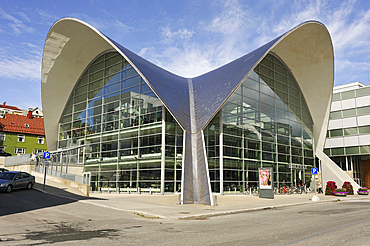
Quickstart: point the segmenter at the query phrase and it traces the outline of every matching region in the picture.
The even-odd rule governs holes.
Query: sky
[[[370,0],[350,0],[346,1],[328,0],[295,1],[291,0],[240,0],[138,0],[134,1],[114,0],[52,0],[0,0],[0,102],[24,109],[42,107],[41,92],[41,71],[43,47],[47,33],[54,22],[63,17],[72,17],[80,19],[90,24],[109,37],[140,56],[176,74],[186,77],[193,77],[208,72],[250,52],[301,23],[308,20],[316,20],[324,24],[331,35],[334,48],[335,70],[334,86],[356,81],[369,85],[370,61]]]

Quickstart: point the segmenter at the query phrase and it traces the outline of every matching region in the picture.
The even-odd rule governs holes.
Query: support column
[[[165,182],[165,110],[163,106],[162,109],[162,132],[161,147],[162,145],[161,152],[161,192],[162,196],[164,194]]]
[[[205,149],[205,144],[204,140],[203,131],[193,134],[185,133],[185,141],[183,163],[182,195],[182,204],[188,204],[192,203],[197,204],[202,204],[213,205],[213,202],[208,169],[208,164]]]
[[[184,150],[182,173],[181,200],[182,204],[190,204],[188,203],[213,205],[213,202],[209,176],[207,159],[203,131],[196,132],[197,126],[195,108],[194,95],[192,79],[188,79],[189,91],[189,103],[190,109],[189,113],[191,126],[191,133],[184,131]]]

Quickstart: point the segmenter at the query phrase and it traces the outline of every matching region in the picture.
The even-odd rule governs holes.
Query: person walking
[[[322,189],[322,185],[319,179],[318,181],[317,179],[316,186],[317,184],[318,194],[323,193]]]
[[[310,186],[310,182],[307,180],[306,179],[305,186],[306,190],[305,188],[306,194],[309,190]]]
[[[301,179],[299,179],[298,183],[300,191],[300,194],[304,193],[303,192],[304,186],[303,188],[303,183]]]

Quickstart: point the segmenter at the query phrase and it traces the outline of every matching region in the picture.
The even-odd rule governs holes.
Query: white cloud
[[[8,25],[13,31],[14,34],[19,35],[25,33],[34,33],[35,31],[35,29],[29,26],[25,25],[22,21],[7,13],[2,9],[0,7],[0,18],[4,19],[10,22]]]
[[[36,58],[27,59],[16,57],[0,56],[0,77],[3,77],[13,79],[21,78],[23,79],[36,80],[40,81],[41,67],[41,60],[40,60]]]
[[[207,28],[210,31],[223,34],[226,35],[230,35],[230,34],[234,35],[235,33],[240,32],[240,29],[244,22],[244,18],[246,14],[242,9],[239,4],[237,0],[228,0],[223,3],[222,9],[223,8],[224,10],[220,14],[213,19],[211,23]]]
[[[144,47],[146,48],[142,48],[138,54],[140,56],[152,55],[155,54],[155,50],[157,50],[153,47]]]
[[[192,37],[195,32],[196,31],[185,29],[187,28],[179,29],[176,31],[170,31],[172,30],[168,27],[164,27],[163,29],[162,27],[162,36],[164,36],[165,40],[165,42],[172,42],[177,41],[180,39],[188,39]]]

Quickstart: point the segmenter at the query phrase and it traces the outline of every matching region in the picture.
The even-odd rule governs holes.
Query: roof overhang
[[[58,123],[68,99],[75,85],[83,71],[96,56],[109,49],[114,49],[118,52],[131,64],[147,83],[185,131],[195,133],[205,128],[208,123],[247,76],[270,51],[276,53],[287,65],[295,77],[307,102],[314,124],[314,135],[315,147],[323,149],[329,117],[334,76],[334,63],[333,48],[330,35],[323,24],[313,21],[303,23],[254,51],[238,59],[208,73],[189,80],[173,74],[149,62],[116,43],[85,22],[72,18],[64,18],[59,20],[51,27],[45,42],[42,69],[42,93],[45,131],[48,149],[53,150],[57,149],[58,133]],[[194,114],[195,119],[190,120],[189,98],[191,93],[195,110]],[[192,89],[188,89],[190,82]],[[196,126],[190,124],[194,121]]]

